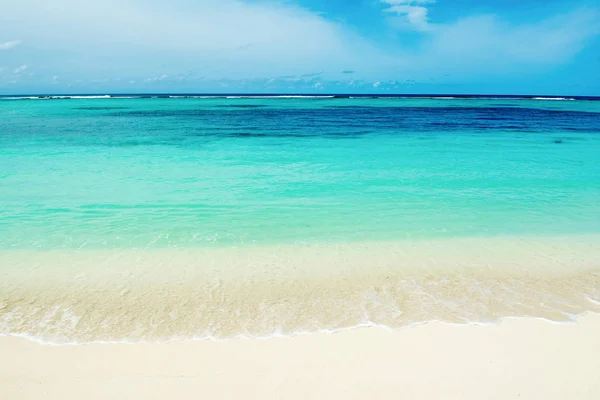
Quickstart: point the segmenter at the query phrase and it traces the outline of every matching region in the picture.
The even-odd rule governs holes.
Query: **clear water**
[[[558,101],[494,99],[177,98],[132,98],[126,99],[0,100],[0,247],[20,249],[186,247],[243,244],[268,244],[322,241],[351,241],[526,234],[544,235],[600,232],[600,101]]]
[[[200,338],[266,337],[374,325],[401,327],[428,321],[489,322],[512,316],[568,321],[587,311],[600,311],[600,101],[566,101],[521,99],[279,98],[138,98],[0,99],[0,335],[19,335],[57,344],[102,341],[157,341]]]

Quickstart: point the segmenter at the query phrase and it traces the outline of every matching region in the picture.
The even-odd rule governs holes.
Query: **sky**
[[[17,0],[0,4],[0,94],[102,93],[375,93],[600,95],[600,0],[87,0]]]

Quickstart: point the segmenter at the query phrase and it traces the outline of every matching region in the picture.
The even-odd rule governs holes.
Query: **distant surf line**
[[[23,95],[0,95],[0,100],[62,100],[75,99],[79,100],[88,99],[205,99],[329,99],[422,99],[445,100],[524,100],[547,101],[574,101],[579,100],[600,101],[600,96],[555,96],[533,95],[466,95],[446,94],[442,95],[422,94],[272,94],[250,93],[143,93],[120,94],[45,94]]]

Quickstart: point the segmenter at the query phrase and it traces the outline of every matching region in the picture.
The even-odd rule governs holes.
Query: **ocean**
[[[223,96],[122,96],[3,97],[0,103],[0,334],[25,336],[45,342],[68,343],[251,337],[268,337],[378,325],[396,328],[437,320],[459,323],[491,323],[506,317],[537,317],[566,322],[587,311],[600,310],[600,103],[599,99],[528,97]]]

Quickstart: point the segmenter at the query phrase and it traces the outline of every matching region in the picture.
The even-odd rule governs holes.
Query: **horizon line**
[[[262,92],[109,92],[71,93],[59,92],[57,93],[30,93],[8,94],[0,94],[0,98],[49,97],[71,97],[75,96],[88,97],[96,96],[99,97],[116,97],[133,96],[137,97],[150,96],[181,96],[200,96],[213,97],[236,96],[254,96],[275,97],[288,96],[311,97],[333,97],[345,98],[352,97],[371,97],[375,98],[396,97],[416,98],[420,97],[437,98],[449,97],[458,98],[521,98],[525,99],[530,98],[549,98],[600,99],[600,95],[580,95],[530,94],[495,94],[485,93],[481,94],[431,93],[339,93],[333,92],[329,93],[291,92],[272,92],[266,93]]]

